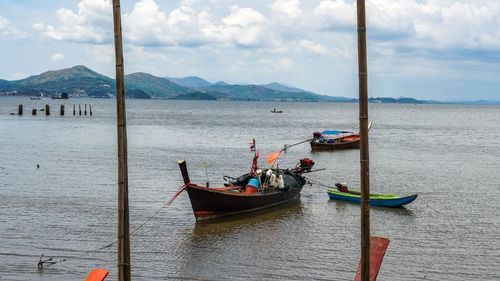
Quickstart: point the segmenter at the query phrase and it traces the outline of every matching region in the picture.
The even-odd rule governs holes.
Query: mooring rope
[[[150,221],[160,213],[165,207],[169,206],[171,202],[167,201],[152,215],[145,220],[145,221],[130,232],[130,236],[131,236],[143,227]],[[44,266],[48,266],[66,261],[68,260],[66,259],[56,260],[55,261],[53,257],[43,260],[44,256],[44,254],[43,253],[40,257],[39,261],[37,266],[39,270],[43,270]],[[116,240],[115,240],[111,243],[95,249],[83,251],[83,253],[87,253],[85,254],[97,252],[106,249],[112,246],[118,242],[117,238]],[[85,256],[81,255],[79,256],[74,257],[76,258],[82,258]]]
[[[306,178],[307,182],[308,183],[312,185],[313,184],[324,187],[331,188],[337,188],[334,186],[328,185],[315,180],[311,180],[310,178]]]

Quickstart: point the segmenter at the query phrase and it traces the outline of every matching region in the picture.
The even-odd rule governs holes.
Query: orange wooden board
[[[390,241],[387,238],[371,236],[370,239],[370,281],[375,281],[381,266],[385,253]],[[361,281],[361,262],[360,260],[358,267],[354,281]]]

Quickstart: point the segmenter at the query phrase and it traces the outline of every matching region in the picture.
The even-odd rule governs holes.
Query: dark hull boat
[[[305,181],[301,176],[290,174],[284,175],[285,181],[285,186],[282,190],[274,187],[250,194],[245,193],[246,188],[244,182],[240,183],[236,186],[230,186],[219,188],[209,188],[193,184],[189,184],[186,188],[190,199],[193,211],[197,221],[250,212],[286,203],[298,199]]]
[[[291,170],[275,169],[270,169],[242,175],[237,178],[224,177],[230,181],[222,187],[207,187],[195,184],[190,182],[185,162],[181,160],[179,163],[185,184],[177,193],[172,200],[185,189],[188,193],[195,218],[199,221],[240,214],[256,211],[290,202],[299,199],[301,191],[306,181],[302,174],[305,171],[297,168]]]

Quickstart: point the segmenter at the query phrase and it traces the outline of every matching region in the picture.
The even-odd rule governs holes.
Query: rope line
[[[43,270],[44,266],[44,265],[48,266],[66,261],[68,259],[54,260],[52,257],[44,260],[43,261],[44,255],[43,253],[40,257],[39,261],[37,266],[39,270]],[[155,217],[167,206],[169,206],[168,202],[166,202],[152,215],[148,218],[141,224],[130,232],[130,236],[131,236],[143,227]],[[116,240],[115,240],[111,243],[95,249],[83,251],[86,254],[96,252],[109,248],[118,242],[117,238]],[[84,258],[83,254],[75,257],[76,258]]]
[[[306,178],[306,179],[309,184],[313,184],[324,187],[331,188],[336,188],[335,186],[327,185],[315,180],[311,180],[310,178]]]

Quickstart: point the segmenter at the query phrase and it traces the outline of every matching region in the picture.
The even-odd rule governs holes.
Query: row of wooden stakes
[[[50,116],[50,106],[46,103],[45,108],[39,109],[33,108],[32,111],[32,115],[35,116],[37,115],[37,111],[44,111],[46,116]],[[87,104],[84,104],[83,116],[88,116],[86,115],[93,116],[91,104],[88,105],[89,110],[87,112]],[[22,104],[21,103],[18,107],[18,115],[21,116],[24,114],[24,109]],[[64,116],[65,114],[65,106],[61,104],[60,107],[60,116]],[[82,108],[81,104],[78,104],[78,115],[82,117]],[[77,105],[73,104],[73,116],[77,116],[76,106]]]

